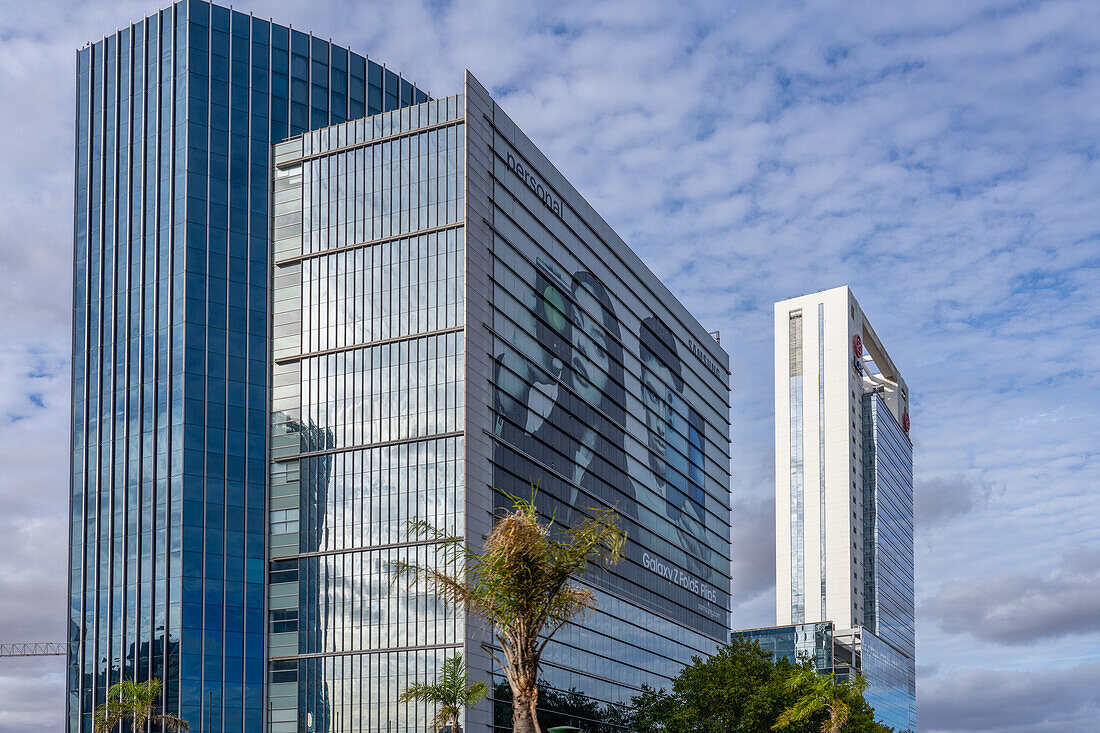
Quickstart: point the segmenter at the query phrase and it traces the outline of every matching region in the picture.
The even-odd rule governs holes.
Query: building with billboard
[[[906,383],[848,287],[842,287],[775,303],[776,513],[776,584],[777,628],[737,632],[769,643],[776,638],[785,646],[805,646],[814,625],[828,625],[828,645],[869,678],[866,696],[879,718],[899,731],[915,729],[915,657],[912,446],[909,436],[909,394]],[[830,664],[818,668],[833,670],[837,656],[830,652]]]
[[[709,654],[728,637],[729,527],[728,355],[511,121],[469,73],[461,94],[295,136],[274,146],[271,458],[269,487],[270,617],[269,657],[270,731],[410,732],[425,729],[428,709],[396,702],[409,681],[431,679],[445,657],[463,651],[474,678],[493,681],[496,699],[465,713],[465,730],[478,733],[510,724],[503,678],[491,663],[487,630],[423,593],[390,583],[389,563],[400,557],[432,558],[432,547],[408,535],[409,522],[423,519],[479,548],[509,495],[535,496],[540,512],[566,528],[592,508],[617,508],[629,536],[624,559],[614,570],[591,578],[599,608],[582,622],[562,629],[543,657],[543,722],[611,732],[642,683],[664,688],[692,656]]]
[[[160,708],[189,720],[193,730],[258,731],[265,724],[267,515],[271,143],[334,123],[422,102],[429,96],[377,62],[304,32],[199,0],[182,0],[79,50],[76,59],[72,452],[67,731],[92,731],[92,713],[114,681],[155,677],[165,683]]]

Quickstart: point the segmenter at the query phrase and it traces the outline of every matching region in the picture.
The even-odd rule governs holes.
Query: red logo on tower
[[[902,424],[904,429],[907,434],[910,430],[910,417],[908,412],[903,414]]]
[[[853,352],[856,358],[862,358],[863,354],[863,349],[861,336],[858,334],[853,335]]]

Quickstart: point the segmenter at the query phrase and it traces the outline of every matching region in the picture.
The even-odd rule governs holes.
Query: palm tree
[[[851,702],[857,697],[861,697],[867,686],[865,677],[858,673],[843,682],[838,682],[835,673],[824,675],[817,674],[813,669],[803,668],[794,671],[786,682],[788,688],[798,695],[795,704],[782,712],[772,729],[784,728],[793,723],[806,721],[823,711],[827,711],[828,717],[821,727],[822,733],[840,733],[851,715]]]
[[[129,720],[132,732],[144,731],[147,723],[151,722],[172,731],[190,731],[189,724],[175,715],[154,713],[154,704],[161,693],[162,683],[157,678],[142,683],[126,680],[113,685],[108,689],[106,702],[96,709],[94,733],[108,733],[118,727],[124,721]]]
[[[565,532],[561,540],[550,537],[551,524],[540,523],[533,501],[511,497],[513,509],[497,519],[480,555],[469,549],[460,537],[451,537],[423,521],[412,525],[413,535],[434,540],[437,563],[430,567],[403,561],[393,563],[395,581],[403,577],[424,585],[443,600],[491,624],[504,658],[503,662],[490,650],[491,656],[503,670],[513,695],[513,733],[540,733],[536,715],[540,660],[547,643],[566,623],[578,619],[595,607],[594,593],[570,581],[584,573],[590,560],[609,568],[619,561],[626,537],[613,510],[590,510],[591,516]]]
[[[420,701],[437,705],[437,711],[432,721],[433,731],[449,725],[453,733],[460,733],[460,716],[463,708],[477,705],[489,692],[489,687],[483,680],[472,684],[468,683],[468,672],[461,653],[444,660],[439,680],[436,684],[417,683],[410,686],[399,696],[399,702]]]

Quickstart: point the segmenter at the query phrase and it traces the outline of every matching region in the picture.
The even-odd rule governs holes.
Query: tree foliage
[[[173,731],[190,731],[188,723],[175,715],[154,713],[154,706],[161,693],[162,685],[158,678],[144,682],[123,681],[113,685],[108,689],[106,702],[97,708],[95,715],[95,733],[109,733],[125,721],[129,721],[131,731],[144,731],[148,723]]]
[[[796,695],[795,703],[782,712],[773,728],[782,729],[790,727],[793,723],[811,720],[823,713],[828,714],[821,727],[821,733],[841,733],[851,716],[854,708],[858,708],[867,685],[865,678],[860,673],[846,680],[838,682],[836,674],[821,675],[810,669],[803,668],[794,671],[786,680],[786,687]]]
[[[408,687],[399,697],[399,702],[420,701],[434,705],[437,711],[431,722],[434,729],[450,726],[453,733],[459,733],[461,713],[464,707],[476,706],[489,693],[489,687],[483,680],[470,684],[468,680],[468,670],[461,654],[457,654],[444,660],[438,680],[434,683],[416,683]]]
[[[436,565],[429,566],[403,561],[394,562],[395,577],[421,583],[445,601],[489,623],[505,659],[497,659],[511,688],[513,699],[513,730],[517,733],[539,732],[535,711],[538,700],[539,665],[547,643],[566,623],[579,619],[596,606],[593,592],[571,581],[583,575],[591,562],[607,568],[618,562],[627,536],[618,523],[617,513],[610,510],[590,510],[591,516],[567,529],[551,534],[551,523],[540,522],[533,501],[512,497],[513,509],[497,519],[481,553],[470,550],[461,537],[452,537],[423,521],[412,526],[414,536],[434,542]]]
[[[816,676],[809,664],[793,665],[784,658],[776,660],[755,642],[737,638],[707,659],[697,657],[674,679],[670,690],[643,688],[643,693],[633,699],[634,711],[633,729],[638,733],[772,733],[786,711],[798,706],[807,689],[791,680],[803,679],[803,675]],[[844,733],[889,733],[891,729],[874,721],[873,711],[853,687],[844,699],[849,709],[849,716],[843,728]],[[809,711],[809,705],[802,705],[808,712],[802,717],[790,716],[781,729],[782,733],[817,733],[830,717],[826,708]]]

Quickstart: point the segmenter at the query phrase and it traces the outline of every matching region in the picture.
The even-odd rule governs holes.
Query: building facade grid
[[[425,521],[451,537],[465,532],[464,476],[465,352],[463,273],[465,234],[462,224],[463,134],[461,98],[451,97],[310,133],[275,147],[274,277],[272,444],[287,446],[273,454],[270,529],[273,560],[297,563],[297,595],[270,588],[271,622],[294,615],[298,625],[272,637],[269,650],[271,690],[270,731],[420,731],[433,713],[426,703],[399,704],[398,696],[411,682],[433,679],[444,658],[463,648],[464,617],[422,589],[393,584],[394,561],[435,562],[433,546],[410,535],[413,522]],[[300,476],[299,482],[276,482],[289,472]],[[322,451],[308,436],[324,435]]]
[[[270,143],[315,127],[428,98],[412,84],[364,57],[299,31],[198,0],[183,0],[78,51],[77,62],[72,471],[69,598],[70,638],[67,730],[91,731],[93,710],[114,681],[155,677],[165,682],[162,708],[206,729],[256,730],[263,716],[266,423],[267,396]]]

